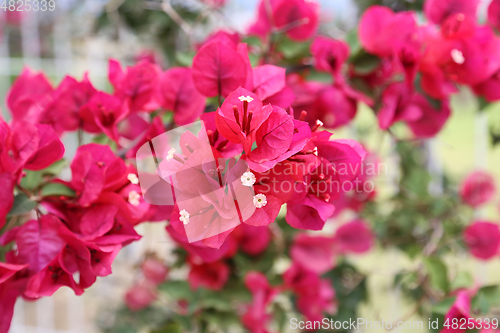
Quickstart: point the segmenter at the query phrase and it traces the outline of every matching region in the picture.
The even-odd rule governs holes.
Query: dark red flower
[[[267,313],[267,307],[272,301],[278,292],[279,289],[271,287],[264,274],[257,272],[248,272],[245,277],[245,286],[249,289],[252,294],[252,303],[248,305],[247,310],[242,317],[242,322],[246,328],[250,330],[253,333],[262,333],[267,332],[266,327],[271,318],[271,315]]]
[[[364,12],[360,22],[359,33],[360,41],[362,45],[368,52],[381,57],[389,57],[398,54],[404,47],[413,46],[413,44],[418,44],[420,39],[417,24],[413,13],[407,12],[394,13],[389,7],[377,6],[371,6],[368,10]]]
[[[241,43],[237,45],[228,38],[222,36],[213,40],[201,47],[193,59],[193,64],[191,72],[194,84],[199,92],[208,97],[218,96],[225,97],[240,86],[246,86],[248,81],[251,85],[251,68],[248,56],[246,45]]]
[[[129,111],[127,103],[123,103],[120,99],[112,95],[103,92],[95,93],[88,103],[82,106],[80,110],[80,116],[83,123],[83,129],[88,132],[93,133],[103,133],[116,142],[119,137],[117,125],[121,121],[127,116]]]
[[[248,33],[252,35],[256,35],[264,39],[268,37],[271,32],[276,29],[281,30],[289,36],[292,40],[303,41],[313,36],[317,29],[319,24],[319,6],[316,2],[301,0],[274,0],[267,2],[263,0],[259,3],[258,12],[258,16],[256,22],[248,29]],[[267,8],[269,3],[271,8]]]
[[[142,61],[133,66],[129,67],[124,71],[118,61],[111,59],[109,62],[108,75],[109,79],[115,90],[113,94],[122,99],[126,99],[130,104],[130,112],[145,111],[151,111],[156,110],[159,106],[156,96],[156,90],[161,72],[159,66],[148,61]]]
[[[475,257],[486,260],[493,258],[498,254],[500,247],[500,228],[498,224],[482,221],[476,221],[464,230],[464,239],[471,252]]]
[[[228,265],[221,261],[210,263],[192,264],[189,274],[188,279],[190,285],[192,289],[198,289],[199,287],[203,287],[212,290],[219,290],[223,288],[227,281],[229,277],[230,270]]]
[[[476,324],[476,319],[472,318],[470,313],[471,309],[471,302],[470,297],[467,291],[458,291],[457,297],[455,301],[449,310],[445,317],[445,322],[453,323],[455,322],[459,323],[463,322],[472,323]],[[440,333],[450,333],[463,332],[464,330],[460,328],[460,324],[456,329],[452,324],[447,327],[443,327]]]
[[[322,274],[332,269],[335,266],[333,242],[332,238],[321,236],[310,236],[306,234],[299,234],[294,240],[293,244],[290,250],[290,255],[294,262],[308,270],[318,274]]]
[[[311,52],[314,58],[315,66],[317,70],[329,72],[334,76],[339,76],[342,67],[349,57],[350,52],[349,45],[342,41],[324,37],[316,37],[311,46]]]
[[[432,22],[436,24],[441,24],[445,20],[452,14],[461,14],[474,17],[476,16],[477,7],[480,2],[477,0],[426,0],[424,4],[424,12],[428,19]]]
[[[168,269],[166,265],[158,259],[154,258],[148,258],[142,263],[141,268],[142,272],[146,279],[151,282],[155,285],[158,285],[162,283],[167,279]]]
[[[460,190],[460,195],[463,201],[467,204],[473,207],[478,207],[492,199],[496,192],[495,181],[493,177],[488,173],[484,171],[476,171],[467,176],[467,178],[462,182]]]
[[[113,191],[121,187],[127,183],[127,171],[123,160],[116,156],[108,146],[96,144],[88,144],[79,147],[71,165],[72,174],[71,187],[78,193],[79,199],[79,203],[83,206],[88,206],[97,199],[104,190]]]
[[[500,1],[498,0],[492,0],[488,8],[488,23],[494,27],[495,29],[500,30]]]
[[[235,238],[242,251],[252,256],[256,256],[260,254],[266,250],[272,238],[271,230],[266,226],[261,227],[257,227],[243,223],[235,229],[232,234]]]
[[[162,107],[174,113],[174,120],[177,125],[186,125],[195,121],[203,112],[205,108],[205,97],[198,92],[193,81],[191,73],[191,69],[178,67],[179,68],[172,68],[164,72],[160,77],[158,88],[158,98]]]
[[[128,308],[133,311],[138,311],[148,307],[156,298],[158,293],[154,285],[144,282],[130,288],[127,292],[125,296],[125,303]]]
[[[368,226],[364,221],[360,220],[355,220],[350,222],[343,225],[337,229],[334,239],[336,249],[341,253],[363,253],[370,250],[372,248],[374,241],[374,236],[372,232]]]

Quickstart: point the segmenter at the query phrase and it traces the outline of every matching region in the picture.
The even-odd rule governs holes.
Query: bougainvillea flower
[[[266,250],[270,242],[272,237],[270,229],[266,226],[262,227],[257,227],[253,226],[243,223],[235,229],[232,235],[236,240],[242,251],[252,256],[256,256],[260,254]]]
[[[165,131],[165,127],[160,117],[154,117],[150,123],[135,112],[125,119],[120,125],[124,127],[119,133],[128,140],[127,144],[131,145],[135,143],[132,147],[128,147],[126,154],[127,159],[136,157],[137,151],[146,143],[159,135],[163,134]]]
[[[329,280],[325,279],[320,279],[319,282],[311,286],[308,291],[300,294],[297,301],[297,309],[310,321],[321,321],[325,313],[332,315],[337,311],[337,303],[335,298],[336,294]]]
[[[14,171],[22,169],[36,170],[40,170],[47,167],[54,162],[62,158],[64,151],[64,146],[58,137],[49,125],[40,124],[34,125],[28,122],[23,121],[19,121],[14,123],[10,131],[5,126],[3,134],[5,140],[4,143],[2,161],[4,168]]]
[[[11,172],[0,172],[0,186],[3,190],[0,193],[0,228],[3,228],[6,222],[6,217],[11,209],[13,204],[14,198],[12,194],[14,190],[15,181]]]
[[[0,262],[0,284],[4,283],[6,281],[12,277],[18,272],[24,269],[30,265],[26,264],[20,265]]]
[[[90,133],[103,133],[116,142],[119,136],[117,126],[117,124],[127,116],[129,111],[127,103],[123,103],[120,99],[112,95],[103,92],[95,93],[88,103],[82,106],[80,110],[80,117],[83,123],[83,129]]]
[[[478,258],[486,260],[490,259],[497,255],[500,248],[500,229],[499,225],[494,223],[481,221],[475,221],[474,223],[466,228],[464,232],[464,239],[470,250],[471,254]]]
[[[131,67],[128,67],[125,72],[118,61],[111,59],[109,62],[108,75],[109,79],[115,90],[113,94],[122,99],[126,98],[130,104],[130,108],[131,112],[144,111],[151,111],[157,109],[159,105],[156,96],[156,89],[161,71],[159,66],[148,61],[142,61]]]
[[[382,95],[382,105],[377,114],[380,128],[387,129],[395,123],[399,121],[413,121],[417,120],[423,116],[422,111],[420,108],[412,104],[412,96],[414,95],[404,83],[395,83],[385,89]]]
[[[326,131],[324,134],[316,135],[315,143],[317,147],[317,153],[320,158],[320,164],[310,174],[305,176],[304,180],[304,184],[296,186],[296,194],[288,204],[286,220],[292,226],[299,229],[318,230],[322,229],[326,220],[333,215],[335,208],[331,201],[336,199],[341,193],[346,191],[345,185],[355,178],[360,171],[361,164],[366,154],[366,152],[361,145],[352,140],[346,140],[326,141],[332,135]]]
[[[372,6],[366,10],[361,18],[359,30],[359,36],[361,44],[368,52],[381,57],[387,57],[395,55],[406,45],[418,43],[419,39],[418,28],[414,15],[410,12],[406,12],[394,13],[390,8],[382,6]]]
[[[53,90],[52,86],[44,74],[31,71],[29,68],[25,68],[15,81],[8,93],[6,101],[7,105],[11,112],[15,121],[20,120],[30,120],[30,118],[38,119],[44,105],[48,100]]]
[[[284,110],[278,107],[273,107],[272,112],[263,124],[259,128],[256,133],[256,139],[257,147],[250,152],[247,152],[247,161],[251,169],[260,172],[265,171],[271,168],[276,164],[288,158],[302,149],[306,142],[305,140],[301,140],[301,144],[297,145],[290,151],[294,135],[294,119]]]
[[[124,300],[127,307],[132,311],[138,311],[147,308],[156,298],[158,293],[155,286],[146,282],[143,282],[133,286],[126,292]]]
[[[262,106],[261,100],[254,94],[247,90],[240,87],[229,94],[220,108],[216,112],[216,125],[219,132],[231,142],[242,144],[246,153],[250,152],[252,144],[256,139],[256,131],[269,117],[274,108],[270,105]]]
[[[232,250],[231,243],[228,238],[219,248],[212,248],[205,245],[202,241],[192,242],[190,243],[186,235],[185,230],[181,226],[182,222],[179,221],[179,214],[177,211],[177,217],[171,218],[170,225],[165,228],[174,241],[184,248],[191,256],[198,258],[203,262],[210,263],[217,261],[226,256]],[[177,224],[177,228],[173,229],[172,225],[173,224]],[[174,216],[174,213],[171,214]]]
[[[455,301],[446,315],[444,320],[449,323],[458,322],[456,323],[465,322],[469,323],[471,322],[476,323],[475,319],[471,317],[470,310],[471,312],[471,302],[470,297],[467,291],[458,291],[457,297]],[[463,330],[459,328],[455,328],[451,325],[448,327],[444,327],[439,333],[448,333],[463,332]]]
[[[200,117],[204,124],[206,130],[210,145],[216,149],[220,153],[222,157],[227,158],[235,157],[241,153],[243,149],[241,144],[237,143],[231,142],[227,139],[221,134],[219,132],[216,126],[216,112],[209,112],[207,113],[203,113]]]
[[[59,236],[57,231],[62,222],[54,216],[50,215],[44,215],[38,220],[31,220],[20,226],[12,228],[1,237],[1,244],[5,245],[13,241],[17,243],[17,249],[15,257],[15,264],[29,264],[28,271],[33,274],[38,272],[47,266],[58,254],[65,245],[63,239]]]
[[[283,275],[284,284],[288,288],[292,289],[298,296],[297,305],[298,310],[308,318],[306,319],[313,321],[322,319],[324,312],[331,314],[335,313],[337,306],[335,298],[335,291],[331,286],[329,281],[325,279],[321,279],[318,274],[305,269],[301,266],[294,263]]]
[[[500,1],[498,0],[493,0],[490,4],[488,8],[488,23],[495,28],[495,29],[500,30]]]
[[[78,81],[72,77],[66,76],[56,89],[53,92],[49,101],[44,108],[43,112],[36,121],[42,123],[51,125],[56,133],[60,134],[66,131],[75,131],[80,125],[80,108],[90,100],[97,91],[92,85],[86,73],[82,81]]]
[[[500,54],[500,41],[496,36],[491,27],[485,26],[475,26],[475,23],[466,24],[463,22],[468,22],[465,17],[458,15],[453,15],[447,20],[447,24],[450,28],[443,32],[437,38],[433,38],[428,41],[426,51],[422,60],[424,71],[428,67],[432,68],[436,66],[442,70],[446,78],[462,84],[472,85],[476,85],[486,80],[496,73],[500,65],[500,61],[496,55]]]
[[[292,89],[286,86],[286,80],[285,69],[283,68],[272,65],[263,65],[253,68],[253,92],[262,100],[263,104],[271,104],[288,110],[295,98]]]
[[[212,290],[218,290],[222,289],[228,280],[230,271],[229,266],[225,263],[221,261],[210,263],[192,264],[188,277],[189,283],[192,289],[198,289],[199,287],[203,287]]]
[[[266,327],[271,318],[271,315],[267,313],[267,307],[272,301],[279,291],[277,288],[273,288],[269,283],[266,277],[262,273],[253,271],[245,274],[245,285],[252,294],[252,302],[248,305],[247,310],[241,319],[244,326],[253,333],[258,333],[267,332]]]
[[[496,72],[495,74],[485,81],[478,84],[472,87],[475,94],[484,97],[487,101],[491,102],[495,102],[500,100],[500,72]]]
[[[306,234],[298,234],[294,241],[290,251],[290,254],[293,261],[308,270],[318,274],[322,274],[330,270],[334,267],[334,259],[333,242],[331,238],[322,236],[310,236]]]
[[[241,44],[235,45],[232,41],[227,38],[217,38],[201,47],[193,59],[193,64],[191,72],[194,84],[199,92],[205,96],[210,97],[218,96],[225,97],[240,86],[246,86],[248,76],[251,69],[245,44]]]
[[[368,99],[345,84],[333,84],[335,85],[327,86],[321,90],[317,97],[312,109],[304,109],[309,112],[307,119],[312,125],[318,120],[322,121],[325,127],[330,128],[337,128],[347,124],[353,120],[357,111],[357,102],[362,101],[370,103]]]
[[[349,57],[350,52],[349,45],[342,41],[324,37],[316,37],[311,46],[311,51],[314,61],[315,68],[320,71],[325,71],[330,73],[334,76],[338,76],[342,67]]]
[[[456,13],[474,17],[476,16],[476,13],[479,2],[478,0],[426,0],[424,4],[424,12],[427,18],[432,22],[436,24],[441,24],[447,18],[451,15]]]
[[[108,146],[96,144],[88,144],[79,147],[71,164],[72,176],[71,187],[77,192],[79,203],[84,206],[87,206],[97,199],[103,190],[109,190],[111,191],[120,187],[127,183],[127,171],[123,160],[115,155]]]
[[[199,93],[194,84],[191,73],[191,69],[178,67],[172,68],[164,72],[160,77],[158,88],[158,98],[162,107],[174,113],[174,122],[178,125],[185,125],[195,121],[203,112],[205,108],[205,97]]]
[[[495,180],[490,174],[484,171],[476,171],[468,175],[461,185],[460,192],[461,199],[467,204],[473,207],[478,207],[487,202],[491,200],[494,196],[496,192]]]
[[[419,94],[415,94],[412,99],[412,103],[417,107],[419,107],[422,111],[422,117],[413,121],[407,121],[407,124],[415,137],[420,138],[431,138],[438,134],[444,126],[451,115],[450,100],[444,100],[438,101],[437,107],[430,102],[427,98]]]
[[[287,208],[286,220],[292,227],[303,230],[322,230],[326,220],[333,215],[335,208],[331,203],[327,202],[313,194],[307,196],[299,202],[292,202],[288,203]]]
[[[267,38],[269,34],[275,30],[282,31],[288,35],[292,40],[301,41],[305,40],[313,36],[317,29],[319,24],[319,7],[317,3],[312,1],[298,0],[274,0],[269,2],[271,8],[267,8],[268,4],[266,0],[262,0],[259,5],[258,10],[258,16],[256,22],[248,29],[248,33],[252,35],[256,35],[264,39]]]
[[[360,220],[355,220],[350,222],[343,225],[337,229],[334,239],[335,246],[338,251],[342,253],[363,253],[371,249],[374,243],[374,236],[372,232],[364,221]]]
[[[167,279],[168,269],[166,265],[158,259],[154,258],[147,258],[141,265],[141,270],[145,278],[149,281],[156,285],[158,285],[162,283]]]

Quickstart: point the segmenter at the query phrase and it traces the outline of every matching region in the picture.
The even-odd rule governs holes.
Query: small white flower
[[[249,187],[255,184],[256,180],[256,178],[254,174],[251,172],[250,171],[243,173],[243,174],[240,179],[241,179],[242,184]]]
[[[253,101],[253,98],[249,96],[241,96],[237,98],[241,101],[243,101],[249,102]]]
[[[169,161],[174,158],[175,150],[176,149],[172,148],[168,151],[167,155],[166,160]]]
[[[136,174],[132,173],[129,173],[127,177],[127,178],[132,184],[137,185],[139,182],[139,180]]]
[[[318,119],[316,122],[316,125],[319,127],[323,126],[325,124],[323,122]]]
[[[253,197],[253,203],[255,207],[260,208],[264,207],[267,203],[267,199],[265,195],[263,194],[258,194]]]
[[[182,209],[180,212],[180,216],[179,220],[185,225],[187,225],[189,223],[189,219],[190,215],[185,209]]]
[[[128,197],[128,201],[131,205],[135,206],[139,206],[140,202],[141,195],[136,191],[133,190],[129,192]]]
[[[460,50],[456,49],[453,49],[451,52],[451,56],[453,60],[455,63],[460,65],[464,63],[465,61],[464,55],[463,54]]]

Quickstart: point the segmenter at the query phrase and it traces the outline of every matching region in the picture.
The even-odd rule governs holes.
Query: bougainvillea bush
[[[111,332],[283,332],[290,328],[291,319],[302,323],[298,330],[354,331],[352,326],[328,329],[313,322],[345,322],[360,317],[359,306],[368,300],[367,274],[349,260],[365,252],[398,250],[415,264],[389,277],[415,307],[412,315],[440,323],[428,331],[447,332],[467,331],[497,332],[500,301],[499,286],[479,284],[466,270],[449,268],[443,257],[468,253],[479,260],[499,260],[500,230],[498,222],[479,213],[484,206],[495,205],[495,178],[484,170],[474,170],[458,185],[445,175],[437,183],[429,167],[429,144],[453,115],[449,98],[463,88],[472,90],[482,106],[500,99],[500,43],[499,30],[500,0],[490,3],[487,23],[478,24],[476,0],[426,0],[422,14],[413,11],[395,12],[389,7],[372,5],[362,14],[357,29],[340,40],[319,32],[321,6],[312,0],[261,0],[253,23],[244,34],[217,29],[182,57],[183,66],[163,68],[149,56],[128,67],[111,58],[109,64],[110,91],[97,91],[86,75],[81,80],[68,76],[54,86],[43,73],[26,68],[15,80],[5,100],[11,120],[0,124],[0,332],[8,332],[16,299],[34,300],[52,295],[61,287],[70,287],[78,297],[98,279],[112,273],[112,262],[123,247],[142,238],[133,228],[142,223],[162,223],[175,245],[170,253],[148,253],[140,264],[140,274],[126,293],[123,307],[102,328]],[[372,145],[370,131],[383,134],[390,142],[392,158],[389,164]],[[366,130],[355,122],[360,105],[373,111],[375,123]],[[79,145],[72,159],[65,159],[64,135],[76,131]],[[387,188],[375,186],[377,175],[395,173],[391,195],[380,196]],[[179,24],[186,24],[169,4],[164,10]],[[153,160],[153,172],[146,172],[142,162],[147,157]],[[334,131],[347,128],[353,139],[337,136]],[[170,133],[180,133],[174,144],[165,139]],[[181,130],[199,123],[199,131]],[[225,1],[211,1],[208,6],[222,6]],[[60,176],[69,169],[71,178]]]

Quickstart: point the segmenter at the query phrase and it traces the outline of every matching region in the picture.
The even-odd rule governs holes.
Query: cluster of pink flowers
[[[370,156],[359,142],[345,139],[331,140],[332,134],[321,127],[336,128],[350,123],[356,114],[358,100],[374,107],[380,128],[385,130],[403,120],[417,138],[436,136],[450,116],[449,98],[459,84],[470,86],[475,93],[491,102],[499,99],[500,41],[492,27],[498,27],[499,0],[490,4],[489,26],[476,24],[477,0],[427,0],[424,8],[428,23],[420,27],[413,12],[395,13],[386,7],[374,6],[363,14],[358,35],[364,50],[378,59],[377,67],[362,73],[351,63],[348,43],[331,38],[315,37],[310,48],[315,70],[331,75],[331,83],[308,80],[264,60],[253,68],[249,58],[249,46],[236,34],[219,30],[199,45],[191,67],[161,69],[150,56],[125,69],[114,59],[109,62],[109,80],[114,88],[112,93],[96,90],[86,75],[81,82],[68,76],[55,88],[44,75],[25,69],[13,85],[6,100],[13,121],[0,123],[0,228],[4,227],[17,199],[24,197],[35,205],[28,221],[21,220],[27,215],[14,217],[26,223],[7,229],[0,237],[1,246],[15,245],[6,255],[6,263],[0,263],[0,333],[8,331],[15,301],[21,296],[29,300],[51,295],[62,286],[69,286],[79,296],[101,276],[110,275],[112,262],[122,247],[140,238],[133,226],[146,221],[170,221],[166,229],[171,238],[188,253],[190,287],[222,290],[232,273],[228,261],[239,251],[254,257],[264,252],[274,236],[270,226],[286,204],[286,223],[298,230],[322,230],[327,220],[344,209],[360,211],[365,203],[373,199],[376,192],[357,186],[370,180],[362,171]],[[310,320],[320,320],[324,314],[336,312],[335,289],[320,275],[334,268],[336,256],[368,251],[375,239],[367,223],[357,219],[341,226],[330,237],[298,233],[290,249],[291,267],[282,275],[283,285],[272,286],[261,272],[249,272],[244,280],[254,299],[245,309],[241,322],[253,332],[265,332],[269,317],[266,308],[281,291],[291,291],[297,298],[297,309]],[[281,55],[273,50],[272,35],[278,32],[297,42],[314,37],[319,23],[318,5],[312,1],[292,0],[263,1],[259,7],[257,20],[247,31],[269,45],[268,57],[278,61]],[[143,196],[138,172],[132,161],[144,145],[176,126],[188,125],[199,119],[203,122],[207,140],[188,132],[181,136],[181,151],[167,150],[159,153],[158,173],[168,185],[176,186],[176,204],[156,204]],[[156,298],[156,287],[167,278],[168,269],[154,258],[144,262],[142,279],[126,295],[127,304],[134,310],[144,308]],[[70,164],[72,178],[67,182],[42,171],[60,160],[66,151],[60,137],[73,130],[103,136],[117,148],[95,143],[80,144]],[[474,256],[487,259],[499,254],[500,232],[499,225],[479,220],[467,229],[464,237]],[[464,184],[461,191],[463,202],[475,208],[491,199],[495,191],[489,176],[474,174]],[[25,188],[21,180],[34,171],[41,171],[40,182],[32,188]],[[362,93],[354,88],[354,82],[362,82],[368,91]],[[165,113],[173,113],[173,120],[164,125]],[[43,191],[47,185],[65,191]],[[235,200],[241,193],[247,200]],[[192,229],[200,222],[205,228]],[[215,6],[225,1],[209,1]]]
[[[483,260],[488,260],[500,255],[500,227],[498,223],[477,219],[464,230],[464,240],[469,248],[472,255]],[[463,182],[460,189],[460,197],[465,204],[475,209],[479,208],[492,200],[496,193],[495,179],[489,173],[482,171],[475,171],[469,175]]]
[[[267,245],[271,237],[267,225],[274,221],[282,205],[290,203],[286,218],[289,224],[298,229],[320,230],[335,210],[335,203],[344,193],[341,187],[328,185],[340,182],[350,182],[356,179],[366,153],[359,143],[351,140],[329,141],[331,133],[319,130],[321,122],[313,123],[312,129],[305,121],[307,112],[300,113],[300,119],[294,119],[292,105],[294,97],[286,82],[285,69],[270,65],[250,67],[246,44],[240,43],[224,32],[209,37],[195,57],[192,68],[172,68],[163,72],[158,65],[146,59],[124,70],[117,61],[110,60],[109,79],[114,88],[113,94],[95,89],[86,75],[81,82],[68,76],[55,88],[43,74],[25,70],[14,83],[6,100],[12,116],[12,123],[1,122],[1,227],[14,204],[14,192],[24,195],[35,204],[34,219],[8,230],[0,239],[2,245],[16,244],[6,255],[6,263],[1,263],[0,284],[2,315],[2,332],[7,330],[16,298],[20,296],[31,299],[52,295],[60,286],[69,286],[78,295],[95,282],[97,276],[105,276],[111,273],[111,264],[121,247],[140,238],[133,227],[140,222],[170,220],[167,230],[173,238],[192,255],[189,279],[193,287],[221,288],[230,271],[222,259],[230,256],[238,246],[249,253],[260,253]],[[216,158],[230,158],[238,156],[249,165],[249,169],[228,170],[224,177],[236,176],[245,186],[254,185],[253,212],[241,227],[195,242],[188,242],[185,229],[189,216],[177,207],[152,205],[143,199],[135,166],[119,157],[133,158],[139,147],[167,130],[159,115],[168,111],[173,111],[175,125],[187,124],[201,117],[206,127],[212,152]],[[71,163],[72,180],[66,181],[46,175],[34,190],[23,188],[21,181],[29,170],[43,170],[62,158],[65,150],[60,138],[64,133],[76,130],[94,134],[104,134],[117,145],[117,154],[107,145],[92,143],[79,146]],[[203,114],[207,97],[218,96],[225,100],[217,111]],[[44,193],[43,187],[50,184],[65,188],[65,194]],[[277,187],[268,184],[286,182],[295,186]],[[217,179],[217,174],[206,173],[205,177]],[[252,184],[244,184],[243,171]],[[342,163],[346,165],[346,172],[339,172]],[[212,202],[213,211],[222,207]],[[210,210],[201,207],[206,218]]]

